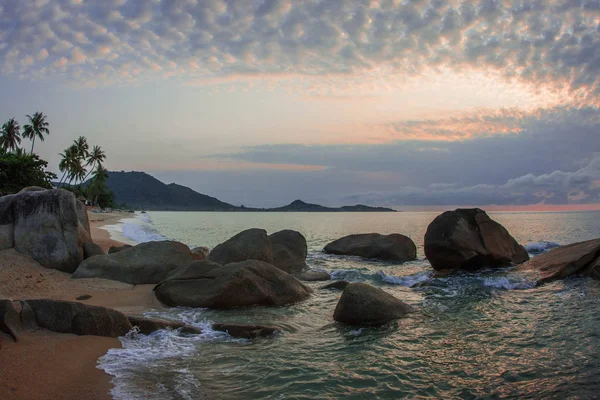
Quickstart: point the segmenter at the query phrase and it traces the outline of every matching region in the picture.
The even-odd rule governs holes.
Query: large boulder
[[[342,255],[349,255],[367,258],[397,261],[402,262],[416,259],[417,250],[415,244],[409,237],[399,234],[384,235],[376,233],[368,234],[355,234],[343,237],[330,243],[325,246],[324,251],[331,254]]]
[[[248,260],[236,263],[232,263],[222,266],[209,261],[196,262],[173,272],[167,279],[155,287],[155,294],[160,301],[169,306],[181,306],[201,308],[228,309],[258,305],[265,306],[280,306],[302,300],[308,297],[312,290],[304,285],[295,278],[272,265],[258,260]]]
[[[336,321],[352,325],[380,325],[403,317],[407,314],[412,311],[412,307],[384,291],[364,283],[352,283],[346,286],[333,314]]]
[[[52,268],[72,273],[83,260],[83,243],[92,241],[84,208],[76,199],[73,193],[60,189],[47,190],[42,188],[31,187],[25,189],[16,195],[4,196],[0,198],[0,249],[14,247],[17,251],[29,255],[45,267]]]
[[[125,315],[115,310],[102,307],[87,305],[81,303],[43,299],[25,300],[33,312],[38,326],[42,328],[61,333],[72,333],[78,335],[91,335],[113,337],[118,337],[127,334],[133,327]]]
[[[595,239],[587,241],[575,243],[553,249],[541,255],[535,257],[518,267],[517,270],[524,271],[536,271],[538,274],[537,283],[540,284],[568,277],[574,275],[579,275],[590,276],[596,279],[600,279],[600,239]]]
[[[83,244],[84,259],[86,259],[96,255],[100,255],[105,254],[105,253],[102,248],[98,244],[91,242],[87,242]]]
[[[307,267],[306,261],[307,253],[307,243],[305,237],[299,232],[292,230],[283,230],[270,235],[269,238],[272,244],[273,265],[286,272],[293,274],[301,271]]]
[[[84,278],[102,278],[120,281],[131,284],[155,284],[166,278],[169,273],[179,267],[184,266],[197,259],[198,255],[193,254],[185,244],[173,241],[158,241],[142,243],[115,253],[99,255],[89,258],[82,262],[72,276],[73,279]]]
[[[253,228],[241,232],[224,242],[215,247],[208,255],[207,259],[223,265],[236,262],[239,262],[251,259],[262,261],[272,264],[273,260],[272,247],[271,242],[265,230]]]
[[[424,250],[426,256],[434,269],[439,270],[476,270],[482,267],[502,267],[522,263],[529,259],[528,253],[523,246],[519,245],[504,227],[490,218],[483,210],[476,208],[474,209],[460,209],[445,212],[434,219],[427,229],[425,236]]]

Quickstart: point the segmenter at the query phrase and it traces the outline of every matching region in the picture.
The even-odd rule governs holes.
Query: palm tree
[[[63,183],[63,179],[71,177],[72,171],[76,168],[75,166],[77,163],[82,164],[78,161],[79,157],[79,148],[74,144],[65,149],[64,153],[60,153],[61,159],[59,163],[59,170],[64,173],[59,182],[59,186]]]
[[[37,112],[32,115],[34,116],[26,115],[29,120],[29,124],[25,125],[24,128],[23,137],[30,139],[32,142],[31,150],[30,154],[33,154],[35,139],[39,138],[40,141],[44,141],[44,134],[49,135],[49,130],[48,128],[49,124],[46,120],[46,116],[42,112]]]
[[[12,150],[16,150],[21,142],[20,131],[20,126],[18,122],[13,118],[12,118],[2,126],[2,148],[6,151]]]
[[[100,146],[95,145],[90,153],[85,166],[91,166],[91,169],[85,177],[84,182],[94,170],[94,166],[97,165],[98,167],[102,165],[102,163],[106,158],[106,153],[102,150]]]
[[[78,152],[78,156],[82,159],[86,159],[89,155],[89,146],[87,142],[87,140],[84,136],[80,136],[78,139],[73,142],[76,147]]]
[[[90,193],[93,197],[92,204],[97,204],[99,196],[106,190],[105,184],[108,177],[108,170],[103,167],[102,164],[98,164],[97,168],[95,171],[94,177],[90,186]]]

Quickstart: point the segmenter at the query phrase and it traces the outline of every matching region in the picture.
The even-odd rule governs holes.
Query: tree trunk
[[[33,136],[32,143],[31,152],[30,150],[30,155],[34,154],[33,153],[34,146],[35,140],[35,136]]]

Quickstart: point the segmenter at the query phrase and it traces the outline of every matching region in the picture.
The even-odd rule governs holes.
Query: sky
[[[297,199],[329,205],[364,204],[403,207],[462,205],[497,206],[600,204],[600,0],[190,0],[0,0],[0,122],[14,117],[24,126],[27,115],[40,110],[49,117],[51,136],[34,148],[56,173],[60,152],[81,135],[106,150],[108,170],[145,171],[165,182],[179,183],[233,204],[264,207],[281,205]]]

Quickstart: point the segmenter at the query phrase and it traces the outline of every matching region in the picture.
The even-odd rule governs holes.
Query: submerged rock
[[[173,241],[157,241],[142,243],[115,253],[95,256],[82,262],[72,276],[73,279],[84,278],[101,278],[115,280],[131,284],[155,284],[166,278],[170,272],[179,267],[184,266],[197,259],[198,255],[192,253],[188,247],[182,243]]]
[[[351,283],[345,280],[339,280],[341,281],[336,281],[326,285],[322,286],[321,289],[332,289],[343,290]]]
[[[529,259],[528,253],[523,246],[519,245],[504,227],[490,218],[483,210],[477,208],[473,209],[460,209],[445,212],[434,219],[427,229],[424,246],[426,256],[434,269],[439,270],[476,270],[482,267],[499,267],[519,264]]]
[[[540,274],[536,283],[540,284],[568,277],[574,275],[580,275],[589,276],[596,279],[600,279],[600,239],[596,239],[587,241],[575,243],[553,249],[541,255],[534,257],[529,261],[517,267],[517,270],[526,271],[536,271]]]
[[[42,328],[61,333],[72,333],[78,335],[91,335],[113,337],[118,337],[127,334],[133,327],[125,315],[115,310],[102,307],[87,305],[81,303],[64,301],[60,301],[45,299],[25,300],[25,302],[32,310],[38,325]]]
[[[202,330],[198,328],[191,326],[181,322],[171,321],[160,319],[131,316],[128,316],[129,321],[134,327],[138,327],[139,332],[146,335],[161,329],[174,329],[172,330],[180,329],[182,333],[193,334],[201,334]]]
[[[351,255],[374,259],[390,260],[403,262],[416,259],[416,247],[413,241],[409,237],[399,234],[384,235],[376,233],[368,234],[355,234],[343,237],[332,242],[325,246],[324,251],[331,254],[342,255]]]
[[[307,267],[306,263],[307,251],[307,243],[305,237],[299,232],[292,230],[283,230],[270,235],[269,238],[272,244],[273,264],[278,268],[284,271],[292,274],[301,271]]]
[[[217,323],[211,327],[215,330],[228,333],[231,336],[235,338],[240,338],[253,339],[259,337],[267,337],[272,335],[277,332],[281,332],[283,330],[277,326],[261,325],[235,324]]]
[[[265,230],[253,228],[241,232],[224,242],[215,247],[208,255],[207,259],[222,265],[253,259],[272,264],[273,260],[272,247],[271,242]]]
[[[89,258],[96,255],[106,254],[105,253],[101,247],[97,244],[92,242],[87,242],[83,244],[83,248],[84,258],[85,259]]]
[[[89,229],[89,222],[83,205],[77,201],[73,193],[60,189],[48,190],[34,187],[24,189],[19,194],[0,197],[0,250],[13,247],[19,252],[29,255],[45,267],[52,268],[67,272],[73,272],[83,259],[83,243],[92,241]]]
[[[222,266],[210,261],[204,261],[190,264],[175,271],[165,280],[155,287],[155,294],[160,301],[169,306],[181,306],[220,309],[227,309],[257,305],[268,306],[279,306],[299,301],[308,297],[312,290],[304,285],[293,277],[270,264],[256,260],[247,260],[242,262],[232,263]]]
[[[383,324],[403,317],[407,314],[412,311],[412,307],[384,291],[364,283],[350,283],[344,290],[334,312],[334,318],[336,321],[352,325],[370,325],[374,326]]]
[[[331,278],[328,272],[310,269],[293,275],[293,276],[302,281],[326,281],[331,279]]]

